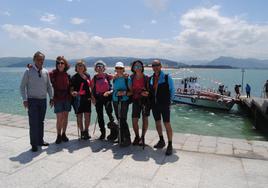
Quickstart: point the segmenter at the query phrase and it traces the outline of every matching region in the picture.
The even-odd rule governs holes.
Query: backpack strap
[[[125,83],[127,90],[127,92],[130,91],[128,83],[128,78],[123,78],[125,79]]]
[[[146,75],[144,75],[144,81],[145,89],[148,90],[149,90],[149,84],[150,78]]]
[[[105,74],[105,79],[108,81],[110,89],[109,87],[109,90],[113,89],[112,88],[111,79],[110,79],[108,74],[106,72]]]
[[[165,74],[165,81],[168,85],[168,74]]]

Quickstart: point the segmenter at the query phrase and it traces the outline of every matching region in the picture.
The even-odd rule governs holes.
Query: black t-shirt
[[[87,78],[87,80],[83,79],[80,75],[81,74],[76,73],[71,79],[71,87],[73,87],[73,90],[78,92],[81,96],[83,98],[89,98],[91,97],[90,84],[91,86],[90,75],[86,73],[85,74]]]

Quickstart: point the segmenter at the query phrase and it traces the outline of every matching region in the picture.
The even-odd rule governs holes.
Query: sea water
[[[172,127],[175,132],[196,134],[215,136],[220,136],[234,138],[241,138],[255,140],[267,140],[267,136],[263,135],[254,129],[252,123],[245,115],[238,111],[236,104],[230,112],[219,111],[185,105],[172,105],[171,110],[171,121]],[[26,68],[0,68],[0,112],[23,115],[27,117],[27,112],[23,106],[19,91],[19,87],[22,76]],[[178,69],[176,70],[164,70],[175,78],[183,78],[189,76],[197,76],[200,84],[206,88],[217,89],[219,84],[224,84],[232,94],[234,97],[234,84],[242,84],[242,71],[239,69]],[[254,96],[259,97],[263,96],[263,86],[268,77],[268,70],[245,70],[244,77],[244,88],[246,83],[250,84],[252,90],[251,95]],[[49,106],[47,110],[46,118],[55,118],[55,115]],[[95,123],[96,117],[95,108],[92,104],[92,109],[91,124]],[[149,129],[155,129],[152,113],[149,119]],[[130,106],[128,118],[128,122],[130,127],[132,126],[131,121],[131,106]],[[73,111],[71,110],[69,120],[75,120],[75,116]],[[88,71],[92,77],[95,71],[91,68],[89,68]],[[144,70],[148,75],[152,74],[152,70]],[[109,68],[106,72],[113,73],[113,69]],[[74,69],[70,69],[69,73],[74,75]],[[48,68],[50,71],[52,68]]]

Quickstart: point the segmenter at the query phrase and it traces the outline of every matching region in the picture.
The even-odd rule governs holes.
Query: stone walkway
[[[126,148],[120,148],[115,144],[105,141],[100,141],[96,139],[99,135],[98,128],[91,141],[77,141],[77,130],[75,122],[70,122],[68,130],[70,141],[59,145],[54,144],[55,138],[55,120],[46,120],[45,124],[45,140],[51,143],[49,147],[43,147],[38,153],[32,153],[30,149],[28,131],[28,122],[27,117],[15,115],[0,113],[0,183],[1,187],[107,187],[205,187],[253,187],[268,187],[268,142],[254,141],[249,141],[245,140],[175,133],[173,142],[174,142],[175,153],[171,156],[164,156],[165,150],[156,150],[152,148],[153,144],[157,142],[158,138],[156,131],[149,130],[146,136],[146,141],[148,145],[143,151],[141,147],[133,146]],[[92,131],[93,126],[91,126],[91,135]]]

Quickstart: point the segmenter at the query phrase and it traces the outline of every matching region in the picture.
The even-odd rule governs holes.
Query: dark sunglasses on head
[[[158,67],[162,64],[152,64],[152,67]]]

